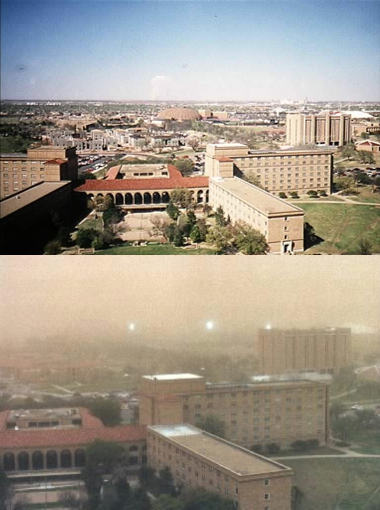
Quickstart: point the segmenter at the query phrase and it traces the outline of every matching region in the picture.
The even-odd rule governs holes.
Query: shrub
[[[291,198],[296,199],[300,198],[299,197],[298,193],[294,191],[290,192],[290,194]]]
[[[284,199],[288,198],[287,197],[287,194],[284,192],[280,192],[279,194],[279,198]]]
[[[92,243],[97,236],[98,238],[98,231],[92,228],[88,228],[90,229],[80,229],[77,234],[77,238],[76,241],[79,247],[84,248],[88,248],[92,246]]]
[[[280,450],[280,446],[276,443],[268,443],[266,447],[266,451],[271,454],[275,454],[279,452]]]
[[[259,444],[251,446],[250,450],[255,453],[261,454],[263,450],[263,449],[262,445]]]
[[[54,241],[50,241],[45,247],[45,254],[50,255],[57,255],[61,253],[61,245],[59,241],[57,240],[52,240]]]

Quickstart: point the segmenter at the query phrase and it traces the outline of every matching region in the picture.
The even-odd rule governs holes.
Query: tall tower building
[[[287,115],[286,122],[286,143],[293,146],[302,145],[340,146],[347,145],[351,140],[351,116],[347,114],[326,112],[315,115],[311,114],[292,113]]]

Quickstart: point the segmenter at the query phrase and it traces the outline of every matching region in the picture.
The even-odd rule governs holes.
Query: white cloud
[[[173,79],[171,77],[158,75],[150,80],[150,94],[151,100],[166,99],[170,99],[171,91],[172,93],[171,84],[173,83]]]

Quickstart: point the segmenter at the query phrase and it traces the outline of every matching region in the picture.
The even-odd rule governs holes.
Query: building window
[[[269,479],[265,479],[264,481],[264,485],[267,486],[271,485],[270,484],[270,480]]]
[[[270,495],[271,494],[268,493],[264,494],[264,498],[265,500],[269,500],[270,499]]]

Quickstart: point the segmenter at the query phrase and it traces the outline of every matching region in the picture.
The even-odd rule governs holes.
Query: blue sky
[[[2,0],[1,33],[1,98],[6,99],[182,100],[214,101],[291,99],[365,101],[379,100],[380,86],[380,2],[368,0],[351,1],[271,0],[190,1],[66,0]]]

